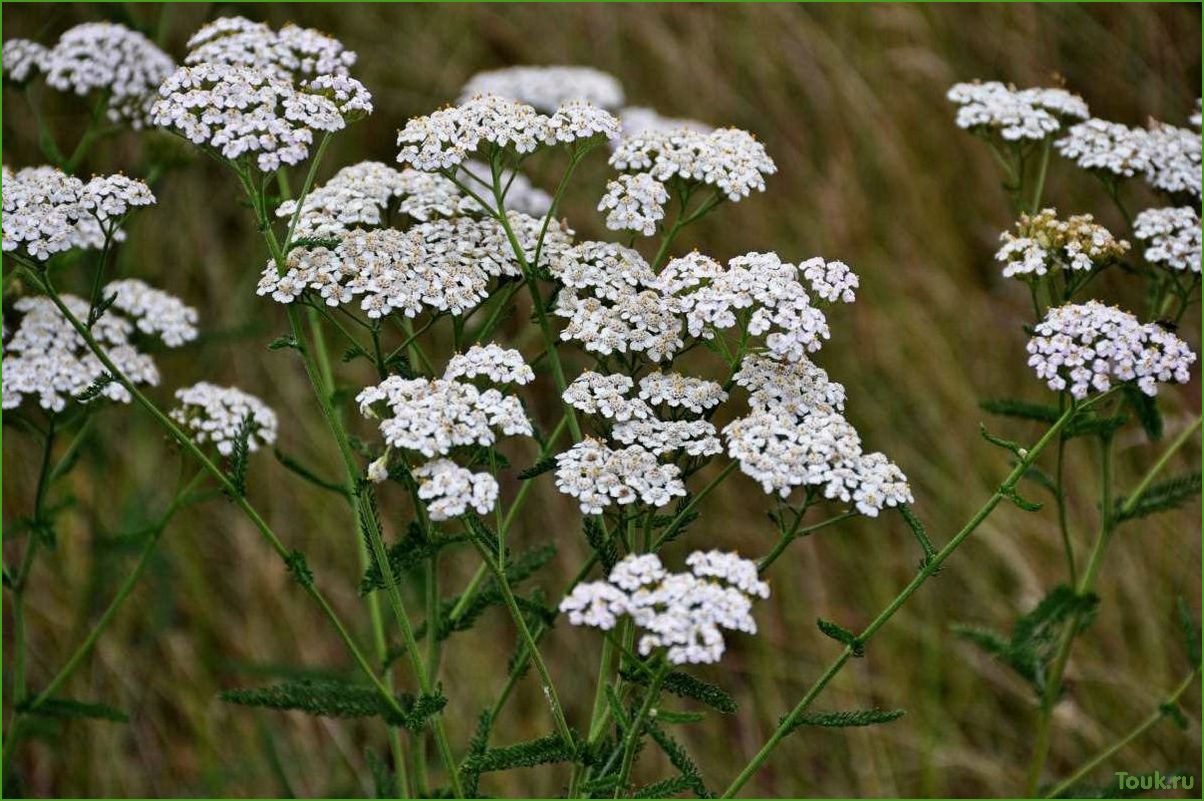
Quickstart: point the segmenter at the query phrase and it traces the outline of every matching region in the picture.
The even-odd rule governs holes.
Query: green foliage
[[[936,556],[937,552],[928,535],[925,527],[908,504],[901,504],[897,508],[914,535],[923,552],[921,566],[926,566]]]
[[[1025,454],[1023,448],[1016,442],[992,435],[987,429],[984,424],[980,424],[980,436],[991,444],[1005,449],[1009,451],[1019,459],[1023,459]]]
[[[1009,639],[989,629],[963,626],[954,626],[955,634],[976,645],[1010,667],[1030,684],[1039,698],[1044,697],[1046,672],[1053,655],[1057,640],[1068,624],[1075,620],[1079,632],[1091,624],[1099,599],[1093,594],[1080,595],[1068,585],[1058,585],[1046,595],[1034,609],[1018,619]]]
[[[631,796],[636,799],[655,798],[669,798],[688,791],[693,791],[693,786],[690,777],[679,775],[640,787]],[[614,780],[617,782],[617,775]],[[611,785],[612,789],[614,781]]]
[[[251,415],[247,414],[241,422],[235,436],[234,447],[229,459],[230,471],[230,481],[237,497],[245,497],[247,485],[247,475],[250,453],[250,439],[254,432],[254,424]]]
[[[1123,388],[1124,398],[1127,405],[1133,412],[1140,423],[1148,438],[1152,441],[1160,439],[1163,435],[1164,425],[1162,416],[1157,406],[1157,399],[1147,395],[1131,384],[1125,384]]]
[[[1148,487],[1129,510],[1124,509],[1129,500],[1122,498],[1116,504],[1114,522],[1120,522],[1174,509],[1201,493],[1202,471],[1195,470],[1171,478]]]
[[[697,798],[709,798],[713,796],[706,786],[698,768],[684,747],[655,723],[650,721],[645,728],[652,739],[666,755],[673,766],[678,770],[680,775],[674,778],[683,783],[674,793],[689,789]],[[657,797],[653,794],[639,797]]]
[[[897,720],[906,714],[903,709],[889,710],[869,709],[821,713],[805,714],[799,716],[791,723],[788,733],[795,731],[803,726],[811,726],[829,728],[864,727],[883,724]]]
[[[979,402],[979,407],[990,414],[1051,424],[1057,420],[1062,414],[1056,406],[1029,402],[1016,399],[1000,398],[998,399],[984,399]]]
[[[662,689],[677,696],[697,701],[725,714],[735,713],[738,709],[738,704],[731,695],[717,686],[680,671],[672,671],[666,675],[662,683]],[[647,678],[633,673],[624,672],[625,677],[640,684],[647,685]]]
[[[61,719],[93,719],[124,723],[129,722],[129,717],[125,712],[108,704],[87,702],[64,698],[49,698],[34,707],[26,705],[18,705],[18,709],[24,714],[34,716]]]
[[[471,755],[465,760],[464,767],[465,772],[478,775],[489,772],[494,772],[554,763],[575,761],[576,755],[576,748],[556,734],[551,734],[540,738],[513,745],[488,749],[482,753]]]
[[[1006,486],[1001,489],[1001,495],[1022,510],[1030,512],[1036,512],[1043,508],[1043,504],[1039,502],[1030,501],[1022,497],[1018,492],[1014,486]]]
[[[335,482],[324,479],[318,476],[314,471],[307,467],[294,457],[276,447],[274,454],[278,462],[287,469],[315,486],[338,494],[347,497],[348,493],[345,487]]]
[[[522,471],[518,474],[518,478],[522,480],[529,480],[552,470],[556,467],[557,463],[555,457],[549,457],[540,460],[530,467]]]
[[[817,625],[821,632],[831,638],[850,648],[853,656],[858,657],[864,656],[864,646],[853,632],[833,622],[817,617]]]
[[[86,387],[73,397],[78,403],[87,403],[99,397],[106,387],[116,381],[115,377],[108,372],[104,372],[99,375]]]
[[[467,760],[483,758],[488,748],[488,741],[491,733],[493,721],[493,716],[491,708],[485,708],[480,715],[472,738],[469,744]],[[478,796],[479,779],[480,773],[461,768],[461,779],[467,797],[473,798]]]
[[[364,758],[373,779],[374,797],[380,799],[391,799],[396,797],[394,774],[383,762],[373,748],[365,748],[364,753]]]
[[[594,517],[585,517],[583,524],[584,532],[587,540],[605,571],[609,572],[618,560],[618,551],[613,539],[608,537],[599,520]]]
[[[306,557],[300,550],[292,549],[285,559],[286,566],[288,571],[295,581],[303,587],[308,588],[313,586],[314,577],[312,572],[307,563]]]
[[[267,348],[272,351],[284,349],[293,349],[300,350],[300,346],[296,338],[291,333],[277,337],[267,344]]]
[[[312,249],[323,248],[332,250],[338,246],[340,242],[337,238],[329,237],[299,237],[294,239],[286,249],[286,252],[299,248]]]
[[[1064,430],[1064,438],[1071,439],[1086,436],[1110,436],[1125,425],[1129,419],[1127,415],[1120,414],[1104,417],[1088,413],[1081,415],[1076,415],[1067,425]]]
[[[291,711],[300,711],[314,716],[342,718],[381,717],[389,723],[415,732],[421,730],[429,717],[440,712],[448,700],[439,692],[414,696],[403,694],[396,697],[401,713],[388,705],[377,689],[367,684],[315,679],[290,682],[259,688],[249,688],[224,691],[219,696],[223,701],[239,705]]]
[[[464,537],[443,537],[429,538],[417,521],[411,521],[403,538],[386,549],[387,557],[394,579],[398,580],[410,570],[421,565],[447,546],[464,541]],[[361,580],[359,590],[361,597],[373,591],[386,588],[379,565],[372,559]]]
[[[117,301],[117,295],[115,293],[104,297],[90,310],[85,322],[85,327],[91,330],[94,326],[112,306]]]

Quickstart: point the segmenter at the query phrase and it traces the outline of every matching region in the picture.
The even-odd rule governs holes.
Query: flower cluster
[[[79,395],[109,372],[51,300],[43,297],[19,298],[13,309],[21,316],[18,326],[4,346],[3,409],[18,408],[27,396],[37,396],[41,408],[60,413],[72,397]],[[196,312],[173,297],[129,278],[106,286],[103,294],[117,298],[92,327],[91,333],[117,368],[135,384],[157,385],[159,376],[153,359],[136,348],[133,339],[136,331],[158,337],[171,348],[196,338]],[[132,400],[124,385],[112,380],[101,387],[99,395],[119,403]],[[61,300],[76,319],[88,317],[89,302],[72,295],[62,295]]]
[[[560,610],[568,615],[571,624],[610,630],[617,624],[619,616],[628,616],[642,632],[637,647],[643,656],[663,647],[671,664],[706,664],[719,662],[726,648],[723,630],[755,634],[757,630],[751,611],[753,598],[769,598],[769,585],[759,579],[756,564],[735,554],[714,551],[695,551],[687,557],[688,573],[669,573],[655,554],[630,555],[615,565],[606,580],[577,584],[560,605]]]
[[[637,231],[647,237],[655,234],[659,221],[665,217],[664,205],[670,199],[665,185],[648,173],[621,174],[617,179],[608,182],[605,193],[598,206],[598,210],[608,212],[605,223],[608,229]]]
[[[22,169],[14,173],[4,167],[2,180],[3,208],[3,252],[21,249],[32,258],[44,260],[57,253],[77,248],[89,249],[102,247],[107,234],[119,242],[125,235],[116,227],[132,208],[153,204],[155,199],[146,183],[119,175],[97,176],[86,183],[53,167],[42,166]]]
[[[1042,322],[1037,325],[1027,347],[1030,356],[1028,363],[1052,391],[1068,390],[1075,399],[1083,399],[1092,391],[1105,392],[1116,382],[1134,382],[1141,391],[1150,396],[1157,395],[1157,384],[1170,382],[1187,383],[1196,356],[1180,338],[1155,323],[1144,324],[1131,314],[1091,299],[1083,304],[1073,304],[1051,309]]]
[[[344,116],[336,102],[322,94],[299,89],[293,84],[255,68],[206,63],[178,69],[159,87],[160,98],[152,108],[152,120],[155,124],[172,130],[195,144],[210,148],[232,162],[254,157],[254,164],[261,172],[270,173],[285,165],[295,165],[308,157],[315,131],[334,132],[346,126]]]
[[[1138,214],[1134,222],[1134,234],[1148,245],[1143,256],[1152,263],[1160,264],[1177,271],[1188,271],[1199,275],[1201,271],[1201,222],[1199,213],[1192,207],[1146,209]]]
[[[1201,144],[1199,132],[1152,121],[1148,129],[1134,128],[1118,123],[1093,118],[1069,128],[1066,136],[1056,141],[1055,146],[1062,155],[1076,162],[1079,167],[1110,177],[1126,178],[1141,174],[1151,186],[1168,193],[1189,195],[1198,199],[1201,195]]]
[[[625,108],[619,111],[622,134],[624,139],[647,133],[665,133],[682,129],[690,130],[701,133],[708,133],[715,130],[704,123],[690,119],[665,117],[651,108],[634,106]]]
[[[224,387],[205,382],[200,382],[192,386],[178,390],[175,395],[180,405],[170,411],[171,418],[187,429],[198,443],[212,443],[220,454],[227,457],[233,454],[241,439],[245,436],[248,450],[253,452],[275,442],[277,434],[277,418],[275,413],[258,398],[233,387]]]
[[[1094,222],[1093,216],[1089,214],[1071,216],[1066,220],[1059,220],[1055,209],[1047,208],[1034,215],[1022,214],[1016,225],[1016,233],[1006,232],[1000,235],[1003,244],[994,257],[1004,264],[1003,276],[1028,278],[1044,276],[1052,269],[1062,269],[1070,271],[1089,271],[1122,258],[1129,248],[1129,242],[1116,239],[1106,228]]]
[[[842,414],[845,401],[845,387],[830,380],[826,372],[808,360],[782,361],[757,354],[746,358],[733,379],[749,392],[750,413],[729,423],[724,429],[729,455],[740,463],[741,471],[760,483],[765,493],[777,493],[786,499],[796,486],[820,487],[825,498],[853,504],[862,515],[876,516],[882,508],[913,502],[905,474],[881,453],[864,453],[859,435]]]
[[[396,160],[423,171],[435,172],[452,168],[462,164],[474,153],[486,145],[510,149],[519,154],[531,153],[540,146],[588,140],[598,136],[611,140],[618,136],[619,122],[608,112],[592,104],[573,100],[565,102],[550,116],[542,114],[530,105],[496,95],[475,95],[457,106],[438,110],[427,116],[411,118],[399,133],[397,143],[400,149]]]
[[[94,92],[105,92],[108,119],[114,122],[126,122],[138,129],[144,124],[156,87],[176,68],[173,60],[142,34],[119,24],[104,22],[80,24],[64,32],[55,45],[49,49],[25,40],[9,40],[3,46],[3,65],[6,76],[18,81],[27,80],[36,71],[42,73],[47,84],[57,90],[84,96]]]
[[[222,17],[204,26],[189,39],[185,64],[192,66],[208,63],[239,67],[250,67],[287,82],[301,82],[323,77],[347,77],[357,55],[336,39],[313,29],[302,28],[290,23],[275,32],[270,26],[240,17]]]
[[[381,419],[379,429],[389,447],[418,451],[427,457],[446,456],[453,447],[475,445],[490,446],[497,440],[498,434],[531,436],[533,430],[518,398],[493,388],[482,390],[471,384],[449,378],[429,379],[407,379],[391,375],[379,384],[362,390],[356,398],[363,416],[376,417],[378,404],[388,414]]]
[[[457,465],[449,459],[440,458],[423,465],[413,471],[413,475],[419,482],[418,497],[427,503],[427,510],[431,520],[442,521],[461,516],[471,507],[481,514],[486,514],[495,507],[500,490],[497,481],[488,473],[474,473]]]
[[[1031,88],[1021,90],[997,81],[981,82],[957,83],[948,90],[947,98],[958,106],[956,120],[957,127],[1001,138],[1005,141],[1042,140],[1059,130],[1068,119],[1086,119],[1089,115],[1088,107],[1081,97],[1059,88]]]
[[[624,103],[623,89],[618,80],[609,74],[593,68],[573,66],[555,66],[537,67],[519,66],[477,73],[468,80],[461,91],[461,101],[469,100],[477,95],[490,94],[518,101],[545,113],[552,113],[566,101],[584,101],[604,109],[614,110]]]
[[[535,380],[534,372],[517,350],[503,348],[495,343],[484,345],[473,345],[467,352],[455,354],[449,361],[444,373],[444,379],[471,378],[483,376],[495,384],[516,384],[523,385]]]
[[[625,505],[639,501],[652,507],[664,506],[675,496],[685,496],[686,490],[677,465],[661,463],[653,452],[637,444],[615,450],[595,439],[587,438],[557,456],[556,485],[560,491],[577,499],[583,514],[600,514],[613,503]]]
[[[756,191],[765,191],[765,176],[776,173],[776,166],[761,143],[749,132],[734,128],[725,128],[707,132],[683,127],[666,131],[649,129],[633,135],[626,135],[619,141],[610,158],[611,165],[621,172],[647,173],[662,183],[674,181],[711,186],[729,200],[738,201]]]
[[[654,406],[680,407],[697,414],[701,414],[727,400],[728,394],[719,384],[707,380],[674,373],[665,374],[658,371],[643,376],[639,382],[639,398]]]
[[[283,275],[270,260],[262,273],[257,291],[282,303],[290,303],[309,291],[331,306],[343,305],[360,296],[360,308],[371,318],[381,318],[397,311],[414,318],[426,307],[459,316],[486,298],[491,277],[521,275],[521,270],[502,225],[492,218],[457,217],[421,223],[403,232],[395,229],[354,230],[334,235],[337,245],[293,248],[287,258]],[[510,212],[509,221],[528,257],[533,256],[541,222],[517,212]],[[568,246],[569,235],[558,225],[551,225],[543,244],[549,253]]]

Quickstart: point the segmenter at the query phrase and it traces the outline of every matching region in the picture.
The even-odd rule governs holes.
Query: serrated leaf
[[[1067,425],[1064,431],[1065,439],[1071,439],[1086,436],[1107,436],[1113,434],[1128,422],[1128,417],[1123,414],[1119,414],[1103,417],[1088,414],[1074,417]]]
[[[662,709],[657,710],[656,720],[661,723],[676,724],[686,724],[698,722],[705,720],[705,714],[700,712],[685,712]]]
[[[833,622],[818,617],[816,621],[817,626],[822,633],[846,646],[851,647],[853,655],[859,657],[864,655],[864,649],[862,644],[853,632]]]
[[[665,754],[673,766],[679,771],[680,777],[685,782],[684,789],[690,789],[698,798],[706,798],[712,795],[707,788],[698,768],[684,747],[654,722],[649,722],[646,728],[649,735]]]
[[[465,770],[477,774],[562,762],[574,761],[576,753],[573,744],[565,742],[559,735],[553,734],[514,745],[488,749],[484,753],[469,756],[465,761]]]
[[[1130,508],[1128,499],[1122,498],[1116,503],[1114,522],[1121,522],[1173,509],[1200,494],[1202,477],[1201,471],[1195,470],[1176,476],[1148,487]]]
[[[521,480],[529,480],[552,470],[556,468],[557,464],[555,457],[548,457],[537,462],[530,467],[520,472],[517,477]]]
[[[1054,423],[1062,414],[1057,407],[1044,404],[1034,403],[1015,399],[999,398],[997,399],[984,399],[979,402],[979,408],[991,414],[1046,423]]]
[[[297,341],[295,337],[291,335],[283,335],[274,339],[268,343],[267,348],[272,351],[284,349],[300,349]]]
[[[395,780],[393,773],[384,763],[374,749],[367,747],[364,751],[365,762],[373,779],[374,797],[380,799],[390,799],[396,797]]]
[[[230,481],[238,497],[245,497],[247,486],[247,475],[250,453],[250,440],[256,428],[252,416],[248,413],[242,420],[235,435],[233,450],[229,458],[230,470]]]
[[[420,731],[430,717],[442,710],[448,700],[439,692],[415,696],[400,694],[395,698],[401,710],[400,714],[387,703],[376,688],[369,685],[327,680],[303,680],[264,687],[229,690],[218,694],[222,701],[239,705],[286,711],[300,711],[313,716],[338,718],[381,717],[392,725],[400,726],[412,731]]]
[[[936,555],[937,551],[928,536],[926,529],[908,504],[900,504],[897,508],[914,535],[923,552],[923,561],[925,565]]]
[[[735,713],[738,709],[738,705],[732,696],[717,686],[699,679],[682,671],[671,671],[662,682],[662,689],[680,697],[698,701],[725,714]]]
[[[618,560],[618,552],[612,537],[608,538],[600,522],[595,517],[586,517],[583,521],[583,529],[587,540],[605,570],[610,571]]]
[[[94,326],[114,304],[117,300],[117,293],[112,294],[104,297],[90,310],[85,323],[85,327],[91,330]]]
[[[1023,448],[1016,442],[993,435],[989,432],[984,424],[980,424],[980,434],[982,438],[991,444],[1005,449],[1009,451],[1019,458],[1023,459]]]
[[[670,798],[683,792],[694,789],[690,778],[679,775],[646,785],[635,790],[631,797],[636,799],[655,798]]]
[[[907,713],[902,709],[887,710],[870,709],[822,713],[802,714],[792,722],[789,731],[792,732],[804,726],[813,726],[829,728],[862,727],[877,725],[891,722],[900,718]]]
[[[98,376],[86,387],[77,394],[73,396],[76,401],[80,403],[87,403],[100,397],[106,387],[116,381],[115,377],[111,374],[107,372],[103,372]]]
[[[26,715],[50,718],[67,719],[96,719],[124,723],[129,722],[129,717],[125,712],[110,705],[102,703],[85,702],[64,698],[51,698],[41,702],[37,707],[21,706],[17,707]]]

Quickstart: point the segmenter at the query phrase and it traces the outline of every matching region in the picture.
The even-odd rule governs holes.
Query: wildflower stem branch
[[[941,566],[953,553],[1013,491],[1016,484],[1042,453],[1057,437],[1075,414],[1110,394],[1103,393],[1091,401],[1067,409],[1025,454],[996,490],[963,527],[942,549],[923,565],[915,577],[874,619],[857,637],[855,643],[858,649],[864,646]],[[722,798],[732,798],[764,764],[780,742],[792,731],[800,718],[854,654],[855,645],[847,645],[774,731],[760,750],[726,789]]]
[[[1123,737],[1097,754],[1066,778],[1044,794],[1044,798],[1057,798],[1063,796],[1068,790],[1088,776],[1092,771],[1130,744],[1139,738],[1169,715],[1181,696],[1197,683],[1198,670],[1194,670],[1179,683],[1164,700],[1135,727]]]

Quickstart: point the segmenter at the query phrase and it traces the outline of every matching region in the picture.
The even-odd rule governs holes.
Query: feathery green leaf
[[[1120,522],[1174,509],[1201,493],[1202,472],[1197,469],[1149,486],[1129,510],[1124,510],[1128,500],[1122,497],[1116,504],[1114,522]]]

